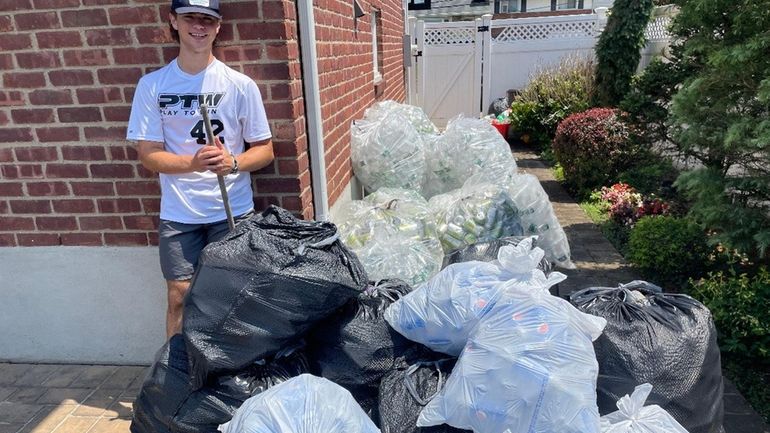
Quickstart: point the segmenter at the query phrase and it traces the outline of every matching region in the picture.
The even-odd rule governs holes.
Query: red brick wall
[[[101,245],[152,245],[157,243],[156,227],[159,208],[158,176],[142,168],[131,145],[124,138],[134,87],[140,76],[169,62],[178,51],[167,30],[168,0],[0,0],[0,242],[0,246]],[[311,219],[313,213],[295,1],[289,0],[223,0],[221,8],[225,18],[218,40],[217,57],[255,79],[262,92],[273,135],[276,162],[254,174],[256,207],[260,209],[274,203]],[[376,99],[405,99],[401,54],[402,15],[400,0],[359,1],[368,15],[359,20],[357,35],[353,30],[351,1],[317,0],[315,9],[330,203],[336,201],[352,175],[349,159],[349,123]],[[373,81],[369,13],[374,6],[383,11],[384,81],[376,90]]]
[[[358,0],[366,15],[358,20],[354,28],[352,0],[318,0],[315,9],[317,49],[319,60],[319,78],[321,93],[322,112],[328,181],[327,185],[330,205],[338,199],[350,180],[352,173],[350,158],[350,125],[353,120],[362,118],[365,109],[372,105],[376,100],[391,99],[403,102],[405,98],[405,87],[403,67],[402,40],[404,24],[401,0]],[[382,83],[375,88],[373,69],[371,21],[373,7],[381,11],[381,31],[384,53],[382,61],[384,67]]]

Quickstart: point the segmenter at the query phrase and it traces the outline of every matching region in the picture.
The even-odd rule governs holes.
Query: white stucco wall
[[[27,248],[0,248],[0,361],[23,362],[46,362],[149,365],[165,340],[165,321],[166,295],[165,282],[160,272],[157,247],[39,247]],[[359,182],[354,178],[331,209],[332,217],[343,203],[362,198],[362,190]]]
[[[150,247],[122,248],[74,247],[35,247],[31,248],[0,248],[0,360],[22,362],[55,362],[129,364],[149,364],[164,341],[166,297],[165,283],[159,269],[157,248]]]

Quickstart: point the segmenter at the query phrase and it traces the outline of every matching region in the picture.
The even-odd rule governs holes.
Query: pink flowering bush
[[[651,196],[645,197],[628,184],[622,183],[617,183],[609,187],[602,187],[600,191],[600,197],[602,201],[606,202],[607,210],[611,220],[619,224],[627,226],[633,226],[642,216],[663,215],[668,215],[670,208],[668,204],[661,199]]]

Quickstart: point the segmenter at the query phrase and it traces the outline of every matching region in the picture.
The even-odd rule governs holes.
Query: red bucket
[[[507,139],[510,125],[509,123],[493,123],[493,125],[500,133],[503,137]]]

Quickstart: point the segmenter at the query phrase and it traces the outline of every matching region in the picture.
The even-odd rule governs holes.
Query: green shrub
[[[556,181],[561,183],[565,182],[564,170],[562,166],[553,160],[552,155],[551,153],[551,158],[553,166],[552,171],[554,178]]]
[[[511,129],[517,134],[526,136],[529,142],[536,144],[543,148],[548,147],[554,135],[559,122],[571,114],[589,109],[595,90],[594,81],[594,65],[592,60],[585,58],[570,57],[553,67],[543,69],[535,74],[529,83],[514,100],[511,105]]]
[[[559,123],[553,144],[554,157],[563,168],[567,185],[581,196],[604,185],[612,184],[616,181],[620,172],[627,168],[633,159],[635,152],[629,142],[628,130],[623,123],[618,120],[616,110],[604,108],[597,108],[571,115]]]
[[[623,120],[632,127],[634,139],[642,145],[662,147],[667,151],[679,155],[678,147],[675,143],[670,132],[669,117],[669,107],[673,96],[681,85],[688,72],[686,66],[678,62],[666,61],[656,57],[642,72],[634,77],[629,90],[619,105],[624,114]]]
[[[702,302],[710,309],[718,331],[719,346],[722,351],[722,365],[725,373],[757,412],[770,422],[770,321],[767,317],[770,310],[770,273],[767,268],[762,267],[749,273],[744,271],[738,272],[734,266],[727,270],[709,274],[706,278],[691,282],[690,294]]]
[[[540,104],[532,101],[514,100],[511,105],[511,111],[510,115],[512,132],[517,135],[517,138],[527,144],[531,143],[540,145],[549,142],[551,138],[547,132],[547,128],[543,126]]]
[[[735,355],[741,358],[751,358],[770,364],[770,320],[767,316],[770,312],[770,272],[765,268],[760,268],[756,275],[751,276],[746,273],[739,274],[733,270],[726,272],[710,273],[707,277],[694,282],[690,290],[691,295],[702,302],[711,310],[718,332],[721,350]]]
[[[641,218],[630,232],[628,243],[627,259],[640,270],[644,277],[661,286],[679,291],[684,287],[689,278],[699,278],[706,269],[710,250],[707,244],[706,237],[698,225],[687,219],[668,216],[649,216]]]

